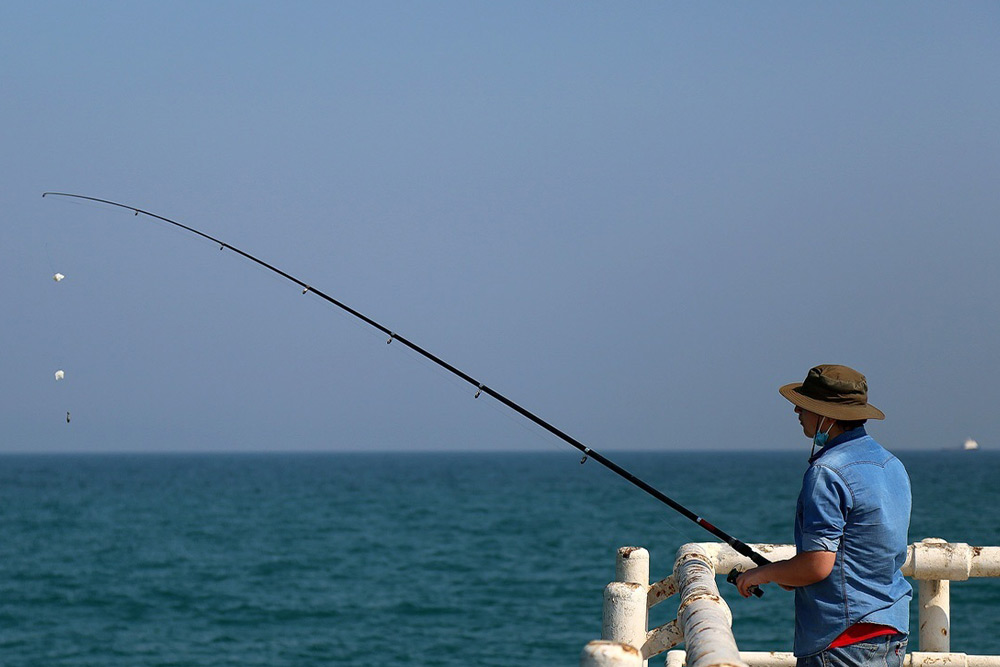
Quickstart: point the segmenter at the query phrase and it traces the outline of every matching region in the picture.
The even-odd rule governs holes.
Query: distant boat
[[[964,443],[962,449],[965,451],[973,451],[979,449],[979,445],[976,440],[969,438]]]

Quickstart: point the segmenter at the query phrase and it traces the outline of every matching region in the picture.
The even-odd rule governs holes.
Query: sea
[[[4,455],[0,457],[0,665],[138,667],[372,665],[443,666],[577,665],[585,643],[600,638],[603,590],[612,579],[617,547],[631,545],[649,549],[653,579],[667,577],[680,544],[715,538],[637,488],[567,447],[565,452]],[[679,502],[744,542],[790,543],[794,505],[806,452],[742,452],[604,452],[611,458]],[[1000,451],[897,452],[911,475],[914,503],[910,542],[933,536],[979,546],[1000,545]],[[1000,654],[1000,580],[975,579],[951,584],[952,650],[972,654]],[[762,599],[742,599],[721,576],[718,583],[732,610],[737,641],[742,650],[791,650],[792,595],[769,585]],[[676,599],[651,610],[651,624],[667,623],[676,613]],[[917,600],[912,601],[912,628],[916,628]]]

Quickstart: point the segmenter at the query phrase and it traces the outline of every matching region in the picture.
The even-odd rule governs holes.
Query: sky
[[[987,449],[999,447],[1000,295],[1000,5],[989,2],[704,2],[41,2],[0,3],[0,308],[0,452],[497,450],[514,452],[574,450],[376,331],[278,276],[191,234],[111,206],[40,195],[55,190],[123,202],[190,225],[297,276],[451,363],[600,452],[622,450],[809,449],[790,406],[776,391],[820,363],[842,363],[866,373],[870,400],[888,415],[869,430],[891,450],[957,448],[970,436]]]

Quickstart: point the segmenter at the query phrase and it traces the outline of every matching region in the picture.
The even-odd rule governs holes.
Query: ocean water
[[[613,576],[616,547],[635,544],[649,548],[654,579],[668,575],[676,548],[685,542],[712,540],[708,534],[592,461],[583,466],[570,448],[564,453],[389,454],[13,455],[0,457],[0,664],[5,666],[412,665],[576,665],[583,645],[600,636],[603,588]],[[787,542],[805,453],[615,453],[611,458],[745,542]],[[1000,545],[1000,452],[900,452],[914,483],[914,511],[909,541],[931,536],[978,545]],[[1000,654],[1000,581],[982,579],[952,583],[953,650],[976,654]],[[792,628],[791,595],[769,585],[763,599],[742,600],[720,577],[720,585],[732,609],[737,640],[744,650],[790,650]],[[676,611],[675,601],[653,609],[651,623],[665,623]]]

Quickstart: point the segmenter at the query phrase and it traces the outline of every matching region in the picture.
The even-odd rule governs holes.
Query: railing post
[[[649,553],[644,547],[620,547],[617,552],[615,581],[633,583],[649,586]]]
[[[647,639],[648,625],[649,553],[645,548],[626,546],[618,549],[616,557],[615,582],[606,586],[604,608],[603,639],[626,644],[638,650],[640,655]],[[640,665],[647,665],[645,661],[641,660]]]
[[[602,632],[602,639],[629,645],[640,651],[645,643],[647,631],[646,627],[647,603],[647,587],[637,583],[619,582],[611,582],[605,587]]]
[[[924,652],[933,652],[950,653],[950,582],[946,580],[920,580],[918,584],[918,594],[919,610],[918,614],[919,634],[919,651]]]
[[[946,579],[918,579],[918,601],[919,651],[924,652],[950,653],[950,581]],[[920,544],[933,545],[947,545],[947,541],[939,538],[926,538]]]

